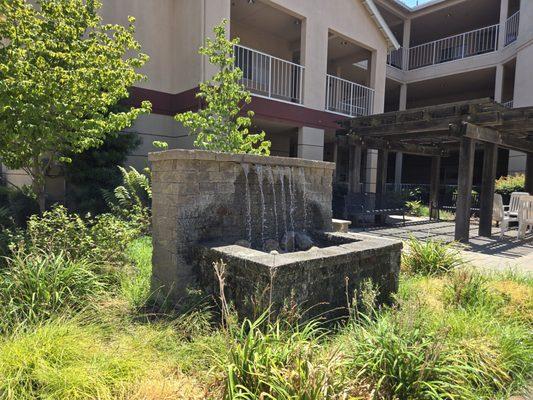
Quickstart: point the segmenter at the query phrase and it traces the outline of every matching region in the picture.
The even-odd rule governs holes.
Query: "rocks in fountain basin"
[[[247,240],[242,239],[235,242],[235,245],[248,248],[251,248],[251,243]]]
[[[278,253],[280,250],[280,245],[278,241],[273,239],[268,239],[264,241],[263,248],[266,253],[267,252],[277,251]]]
[[[296,247],[296,236],[295,232],[291,231],[287,231],[283,236],[281,242],[281,246],[284,251],[289,252],[295,251]]]
[[[314,244],[311,238],[306,234],[302,232],[296,232],[295,238],[296,240],[296,247],[300,250],[306,251],[312,248]]]
[[[314,246],[313,240],[306,234],[302,232],[296,232],[290,231],[283,235],[281,242],[281,246],[284,251],[290,252],[298,250],[306,251],[310,249]]]

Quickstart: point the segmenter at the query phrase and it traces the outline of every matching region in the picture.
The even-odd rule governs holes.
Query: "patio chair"
[[[523,239],[525,236],[527,230],[533,228],[533,196],[521,196],[520,201],[518,213],[518,239]]]
[[[529,193],[525,192],[515,192],[511,193],[509,205],[505,206],[504,207],[505,210],[509,215],[516,216],[518,215],[518,211],[520,202],[520,199],[524,196],[529,196]]]
[[[504,210],[503,200],[501,194],[494,194],[493,215],[493,220],[497,222],[500,228],[500,239],[502,239],[509,226],[509,223],[518,221],[518,216],[512,216]]]

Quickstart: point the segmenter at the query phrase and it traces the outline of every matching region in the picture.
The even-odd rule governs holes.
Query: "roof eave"
[[[383,18],[381,14],[377,8],[373,0],[361,0],[375,22],[378,28],[382,33],[385,37],[387,41],[389,51],[400,49],[400,45],[392,32]]]

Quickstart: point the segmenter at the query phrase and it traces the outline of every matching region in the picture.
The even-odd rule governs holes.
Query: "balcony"
[[[508,100],[510,101],[503,102],[502,105],[508,108],[513,108],[514,106],[514,101],[512,100]]]
[[[326,80],[326,110],[350,117],[365,116],[369,115],[373,113],[374,94],[374,90],[365,86],[343,79],[331,75],[327,75]]]
[[[241,45],[235,45],[234,49],[235,65],[242,70],[243,74],[242,82],[247,89],[251,91],[254,95],[291,103],[303,104],[303,82],[305,70],[303,66],[270,55]]]
[[[491,52],[497,51],[499,24],[497,24],[468,32],[441,39],[409,48],[408,55],[408,68],[411,70],[461,59]]]
[[[508,18],[505,25],[505,46],[509,45],[517,40],[519,30],[519,26],[520,12],[518,11]]]
[[[387,65],[400,69],[403,69],[403,57],[404,51],[403,47],[400,47],[399,49],[391,51],[387,56]]]

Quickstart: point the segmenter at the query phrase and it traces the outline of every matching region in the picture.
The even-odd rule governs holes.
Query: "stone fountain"
[[[270,157],[191,150],[171,150],[150,154],[153,180],[153,289],[159,291],[165,298],[177,301],[186,295],[188,288],[200,286],[208,292],[216,292],[218,286],[212,263],[222,260],[227,264],[226,297],[232,301],[239,312],[249,315],[253,297],[268,289],[270,301],[275,309],[290,301],[319,313],[346,306],[346,293],[352,294],[364,279],[371,279],[379,288],[382,300],[386,301],[391,293],[397,291],[401,247],[402,243],[363,235],[332,232],[332,178],[335,165],[331,163],[283,157]]]

